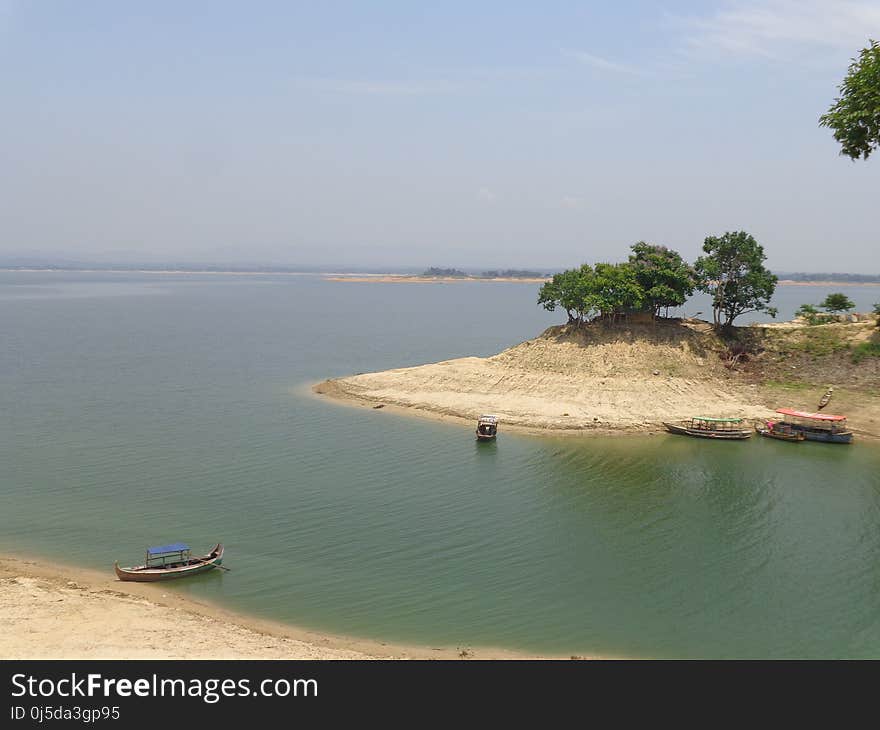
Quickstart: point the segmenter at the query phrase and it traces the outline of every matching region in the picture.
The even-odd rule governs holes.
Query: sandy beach
[[[776,408],[789,407],[810,411],[826,386],[787,388],[776,380],[780,366],[770,375],[753,370],[728,370],[716,347],[709,324],[694,320],[675,325],[652,326],[615,330],[591,330],[578,336],[560,335],[561,328],[551,328],[541,335],[488,358],[471,357],[328,380],[312,385],[313,393],[352,405],[471,424],[484,412],[500,416],[503,429],[529,433],[563,435],[645,433],[665,431],[664,422],[688,419],[694,416],[739,417],[752,422],[772,417]],[[880,439],[880,399],[875,391],[851,381],[836,388],[835,405],[851,416],[851,427],[860,438]],[[872,323],[839,326],[858,342],[873,333]],[[862,375],[870,381],[873,363],[865,363]],[[790,326],[783,331],[796,332],[799,328]]]
[[[237,614],[217,606],[179,595],[165,583],[145,584],[118,581],[112,571],[101,572],[22,556],[4,555],[0,557],[0,611],[4,625],[0,637],[0,659],[325,659],[348,660],[383,659],[511,659],[531,657],[504,650],[475,647],[412,647],[326,634]]]
[[[314,386],[315,393],[371,407],[380,405],[443,418],[458,418],[473,422],[482,413],[499,414],[504,427],[531,432],[639,432],[663,430],[662,422],[700,415],[760,419],[772,414],[760,401],[757,385],[744,384],[729,375],[718,358],[703,349],[699,329],[678,329],[652,336],[651,342],[616,332],[585,342],[561,341],[549,332],[488,358],[470,357],[325,381]]]

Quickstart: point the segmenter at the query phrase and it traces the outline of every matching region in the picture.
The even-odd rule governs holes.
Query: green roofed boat
[[[222,544],[216,544],[208,554],[203,556],[192,556],[191,548],[182,542],[167,545],[147,548],[144,565],[132,567],[120,567],[117,561],[113,566],[120,581],[151,582],[185,577],[222,567],[224,548]]]
[[[753,430],[743,428],[743,418],[722,418],[694,417],[690,419],[676,423],[664,422],[664,426],[672,433],[700,438],[727,440],[742,440],[750,438]]]

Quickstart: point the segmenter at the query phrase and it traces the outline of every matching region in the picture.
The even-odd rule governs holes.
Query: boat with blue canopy
[[[120,567],[118,561],[113,565],[117,576],[122,581],[150,582],[185,577],[221,567],[224,551],[223,545],[219,543],[214,546],[209,553],[203,556],[193,556],[190,546],[184,543],[172,543],[165,545],[146,548],[144,565],[129,567]]]

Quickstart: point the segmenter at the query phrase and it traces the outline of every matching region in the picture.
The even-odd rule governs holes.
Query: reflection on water
[[[11,299],[0,310],[0,408],[0,546],[105,568],[138,561],[144,545],[185,539],[199,552],[222,539],[230,567],[168,588],[265,616],[341,633],[424,644],[493,645],[556,653],[680,656],[877,656],[880,652],[880,484],[880,449],[864,444],[842,447],[769,441],[714,443],[662,434],[636,437],[532,438],[501,431],[497,442],[476,443],[472,424],[455,425],[330,404],[302,393],[303,384],[321,377],[498,351],[554,321],[535,307],[528,286],[502,285],[475,307],[481,286],[425,287],[332,284],[311,279],[193,283],[146,276],[142,281],[107,281],[133,287],[127,296]],[[150,286],[166,296],[139,296]],[[87,286],[102,288],[96,274]]]

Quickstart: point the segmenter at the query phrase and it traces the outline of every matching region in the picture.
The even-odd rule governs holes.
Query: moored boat
[[[173,544],[147,548],[144,565],[129,567],[120,567],[118,561],[113,565],[117,576],[121,581],[151,582],[186,577],[221,567],[224,551],[223,544],[217,543],[208,554],[203,556],[192,556],[191,548],[182,542]]]
[[[818,405],[818,409],[820,410],[827,406],[831,399],[833,395],[833,387],[829,387],[824,395],[820,399]]]
[[[790,430],[785,426],[773,421],[767,421],[764,426],[756,425],[755,429],[759,435],[780,440],[792,442],[800,442],[806,440],[803,432]]]
[[[853,437],[852,431],[848,429],[846,417],[841,415],[810,413],[789,409],[777,409],[777,413],[783,416],[782,424],[793,431],[802,432],[806,440],[833,443],[852,443]]]
[[[700,438],[724,440],[744,440],[750,438],[752,433],[750,429],[742,428],[743,419],[739,418],[722,418],[694,417],[689,420],[678,423],[672,423],[664,422],[663,425],[672,433]]]
[[[488,441],[493,440],[497,437],[498,417],[493,415],[481,415],[478,421],[476,429],[476,439],[479,441]]]

